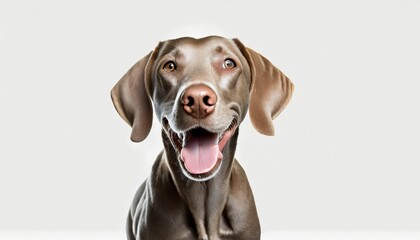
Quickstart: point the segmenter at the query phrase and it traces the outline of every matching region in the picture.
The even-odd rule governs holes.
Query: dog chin
[[[164,131],[170,140],[173,147],[178,156],[178,162],[183,174],[192,181],[201,182],[209,180],[216,176],[221,168],[223,161],[223,156],[222,151],[235,132],[237,127],[237,121],[234,117],[229,126],[226,127],[224,131],[217,133],[211,131],[203,127],[196,127],[183,132],[175,132],[171,127],[167,119],[163,118],[162,123]]]

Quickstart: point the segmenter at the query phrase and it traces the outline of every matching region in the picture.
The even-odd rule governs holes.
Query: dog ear
[[[249,111],[251,121],[255,129],[262,134],[273,136],[275,131],[272,121],[279,115],[289,102],[293,94],[294,86],[292,82],[278,69],[268,60],[263,56],[251,49],[244,46],[238,39],[234,39],[234,41],[239,48],[246,59],[250,67],[251,75],[251,83]]]
[[[153,52],[151,52],[131,67],[128,71],[111,90],[111,97],[115,108],[120,116],[132,127],[131,140],[134,142],[141,142],[147,137],[152,127],[153,115],[152,103],[146,88],[146,79],[148,79],[146,68],[148,64]]]

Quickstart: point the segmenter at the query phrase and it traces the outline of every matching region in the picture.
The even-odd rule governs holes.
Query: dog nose
[[[215,105],[217,101],[217,97],[216,94],[210,87],[203,84],[196,84],[188,87],[184,92],[181,98],[181,103],[185,112],[189,114],[195,118],[204,118],[209,115],[214,111]]]

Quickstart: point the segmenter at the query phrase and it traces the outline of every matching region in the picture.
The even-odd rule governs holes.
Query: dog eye
[[[164,70],[168,72],[172,72],[176,70],[176,66],[174,62],[172,61],[168,61],[170,62],[165,63],[163,67]]]
[[[235,67],[236,67],[236,63],[231,59],[227,58],[229,59],[227,59],[224,61],[224,65],[223,65],[225,69],[231,69]]]

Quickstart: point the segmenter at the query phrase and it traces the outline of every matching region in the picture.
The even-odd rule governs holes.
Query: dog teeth
[[[181,132],[180,137],[181,135],[180,139],[185,142],[186,138],[186,134],[182,134]]]
[[[225,130],[224,132],[220,134],[218,142],[219,141],[220,142],[223,138],[226,132]]]

